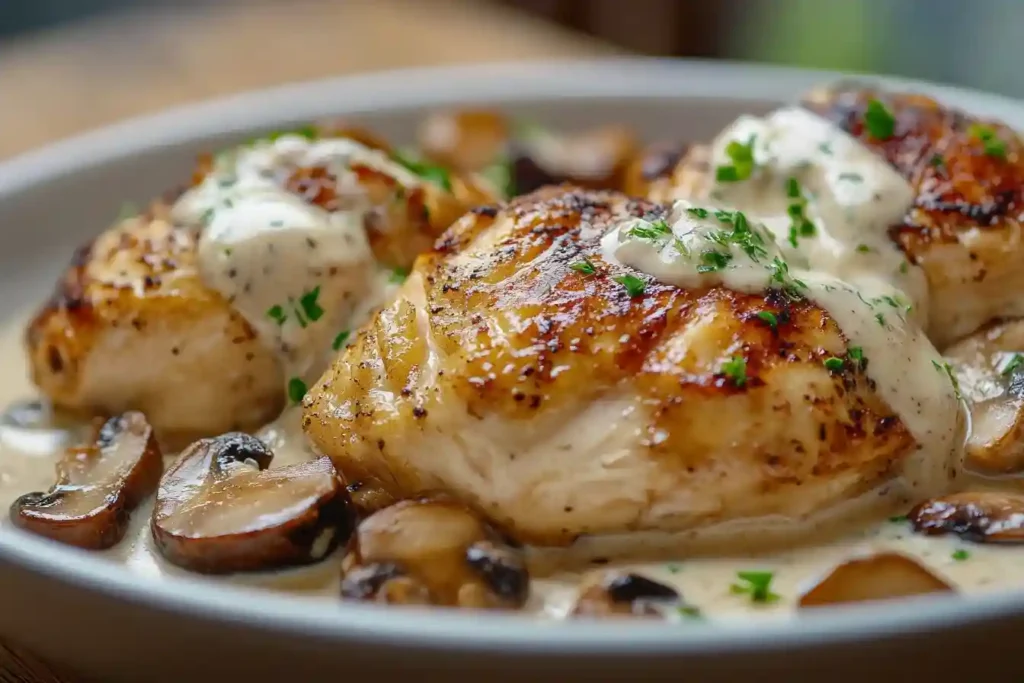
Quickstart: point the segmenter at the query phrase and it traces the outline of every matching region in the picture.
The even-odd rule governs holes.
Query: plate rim
[[[631,624],[629,630],[609,623],[543,622],[526,615],[389,607],[275,594],[264,590],[217,583],[191,576],[157,578],[138,574],[103,559],[8,527],[0,530],[0,559],[67,585],[162,612],[294,636],[427,649],[598,657],[661,655],[707,655],[774,650],[874,640],[904,632],[934,632],[1024,614],[1024,589],[972,596],[929,596],[912,599],[915,609],[905,609],[907,601],[830,608],[815,614],[777,621],[744,620],[703,623],[694,628],[661,624]],[[968,108],[1024,129],[1024,104],[999,95],[908,79],[721,61],[637,58],[532,61],[405,69],[302,82],[231,95],[122,121],[0,162],[0,202],[26,189],[137,154],[222,135],[269,128],[333,114],[349,115],[476,102],[506,104],[541,99],[613,98],[619,100],[657,98],[759,100],[790,100],[813,85],[850,77],[933,95],[954,106]]]

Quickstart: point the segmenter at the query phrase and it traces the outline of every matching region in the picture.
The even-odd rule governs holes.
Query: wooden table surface
[[[332,75],[402,67],[520,59],[577,58],[615,55],[617,49],[506,8],[469,0],[241,0],[237,2],[215,2],[172,11],[137,11],[11,41],[0,49],[0,160],[40,145],[120,119],[233,92]],[[67,683],[84,680],[66,672],[59,673],[17,647],[0,645],[0,683]]]

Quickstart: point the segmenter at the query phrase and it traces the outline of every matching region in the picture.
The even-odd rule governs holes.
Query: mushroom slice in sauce
[[[1008,492],[981,491],[959,493],[923,502],[912,509],[908,517],[917,532],[930,535],[953,533],[967,540],[982,543],[1000,543],[1013,544],[1024,543],[1024,495]]]
[[[836,567],[823,579],[802,595],[798,603],[801,608],[856,602],[892,599],[938,592],[952,592],[954,588],[914,559],[898,553],[883,553],[867,557],[851,559]]]
[[[421,499],[403,501],[378,511],[360,523],[352,538],[343,565],[342,598],[404,604],[426,604],[475,608],[519,608],[526,602],[529,592],[529,576],[522,552],[506,544],[497,532],[476,514],[460,504],[444,500]]]
[[[455,111],[436,112],[425,119],[420,126],[417,136],[419,146],[427,157],[441,163],[463,171],[480,171],[507,153],[509,133],[509,124],[505,116],[498,112],[487,110],[461,110]]]
[[[673,588],[638,574],[615,571],[598,571],[585,576],[582,580],[576,601],[569,613],[574,617],[603,617],[608,616],[663,617],[667,608],[679,607],[681,603],[681,595]]]
[[[230,433],[196,442],[183,452],[160,481],[151,527],[156,546],[169,562],[196,572],[221,573],[259,570],[322,561],[350,533],[352,513],[347,493],[329,458],[325,457],[280,468],[268,469],[274,455],[261,440],[243,433]]]
[[[396,499],[380,485],[367,481],[357,481],[347,486],[347,491],[351,499],[356,516],[361,519],[366,517],[395,503]]]
[[[945,355],[954,367],[962,393],[970,408],[971,430],[965,448],[965,464],[971,469],[989,473],[1009,473],[1024,470],[1024,320],[1013,320],[988,327],[959,342],[946,350]]]
[[[157,488],[162,469],[162,456],[151,427],[142,413],[128,412],[102,423],[91,446],[69,448],[56,466],[57,482],[48,492],[35,492],[21,496],[11,506],[10,515],[15,526],[63,543],[87,549],[103,549],[111,547],[122,539],[127,528],[131,511]]]

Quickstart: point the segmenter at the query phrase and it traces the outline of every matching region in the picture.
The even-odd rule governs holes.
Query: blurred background
[[[1011,53],[1024,19],[1024,0],[75,0],[0,0],[0,158],[121,118],[235,91],[324,76],[407,66],[503,60],[609,56],[622,53],[749,60],[858,71],[876,71],[967,85],[1022,96],[1024,84]]]

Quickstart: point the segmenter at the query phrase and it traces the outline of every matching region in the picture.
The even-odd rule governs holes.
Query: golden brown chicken
[[[399,497],[441,489],[478,509],[520,540],[542,544],[565,544],[580,535],[645,530],[684,530],[719,522],[775,514],[799,517],[852,497],[897,474],[913,456],[914,440],[903,423],[879,398],[861,368],[852,362],[836,373],[823,366],[822,358],[847,354],[845,338],[829,315],[803,298],[794,302],[779,294],[740,294],[720,287],[686,290],[660,283],[601,258],[600,239],[609,229],[632,217],[665,215],[665,207],[612,192],[565,187],[544,189],[501,208],[478,209],[453,225],[431,253],[420,257],[396,300],[370,322],[305,398],[304,427],[318,449],[333,458],[348,480],[367,480]],[[757,314],[773,311],[774,326]]]
[[[235,430],[251,430],[274,418],[285,404],[286,369],[279,349],[259,332],[261,322],[243,314],[238,305],[244,295],[269,282],[268,267],[290,259],[279,252],[263,266],[237,248],[223,247],[224,265],[213,280],[203,268],[201,243],[211,244],[210,223],[232,214],[238,219],[222,230],[247,229],[246,216],[265,217],[267,206],[304,218],[303,206],[332,218],[357,201],[361,220],[356,228],[366,256],[347,261],[314,263],[313,239],[291,241],[310,251],[293,254],[293,262],[314,264],[303,275],[315,278],[316,287],[303,302],[308,321],[297,313],[290,316],[311,329],[316,318],[343,323],[350,310],[378,303],[369,299],[380,294],[369,285],[374,269],[404,268],[471,204],[492,197],[469,180],[440,170],[431,182],[418,177],[376,152],[363,154],[374,163],[361,163],[358,156],[321,155],[331,161],[345,163],[343,179],[329,163],[297,165],[297,152],[315,159],[317,142],[294,134],[278,156],[268,156],[275,143],[242,146],[231,152],[239,168],[214,167],[227,161],[202,158],[184,211],[183,200],[156,203],[144,214],[122,220],[79,250],[59,280],[55,292],[29,323],[25,338],[33,381],[56,406],[85,414],[109,415],[135,409],[146,414],[163,444],[179,447],[197,438]],[[238,197],[265,196],[269,188],[279,188],[286,196],[246,214]],[[250,175],[266,185],[258,187],[244,176],[240,160],[266,152]],[[318,338],[327,353],[339,330],[331,328]],[[287,312],[268,306],[259,309],[283,323]],[[324,366],[302,368],[315,379]],[[276,246],[265,236],[255,246]]]

